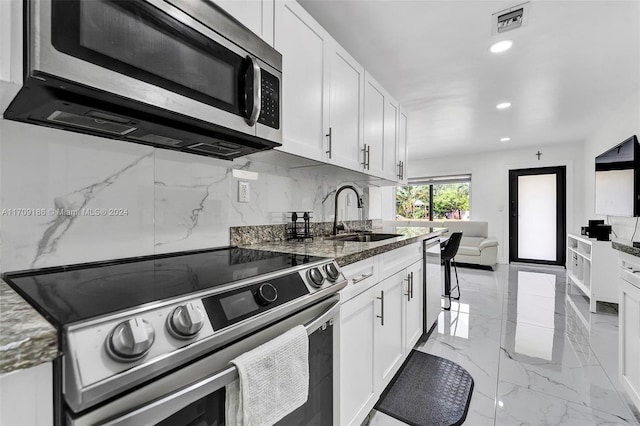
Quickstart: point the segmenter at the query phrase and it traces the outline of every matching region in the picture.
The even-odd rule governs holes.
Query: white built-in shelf
[[[617,253],[612,247],[610,241],[600,241],[581,236],[567,234],[567,255],[566,259],[567,279],[567,293],[570,294],[571,286],[577,287],[583,294],[589,298],[589,311],[596,313],[596,301],[618,303],[618,290],[617,269],[618,265]]]

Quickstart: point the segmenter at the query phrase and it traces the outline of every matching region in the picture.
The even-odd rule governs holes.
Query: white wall
[[[489,226],[489,234],[499,240],[498,263],[508,263],[508,170],[513,169],[556,166],[566,165],[567,169],[567,229],[571,230],[575,229],[575,206],[583,206],[583,169],[582,144],[577,142],[572,144],[545,145],[538,148],[512,149],[505,147],[504,151],[469,155],[462,155],[417,161],[412,161],[409,168],[411,178],[420,177],[472,173],[471,190],[471,220],[487,221]],[[543,153],[539,161],[535,154],[538,149]]]
[[[635,218],[606,217],[594,215],[595,157],[635,134],[640,137],[640,89],[628,97],[616,110],[612,111],[611,116],[600,125],[586,140],[584,146],[584,169],[583,177],[585,188],[584,206],[581,217],[577,218],[579,224],[586,224],[588,219],[606,219],[613,227],[614,237],[623,240],[631,240],[637,222]],[[640,242],[640,229],[636,234],[634,240]]]
[[[338,169],[313,171],[304,168],[289,170],[285,164],[278,166],[238,159],[232,162],[188,154],[0,119],[0,208],[2,212],[0,234],[0,271],[9,271],[229,245],[229,227],[287,223],[286,211],[312,211],[314,222],[333,221],[334,195],[336,187],[349,182]],[[257,180],[250,181],[250,203],[239,203],[237,196],[239,179],[232,177],[234,168],[257,172]],[[359,219],[354,196],[346,191],[341,195],[339,219]],[[107,209],[106,215],[91,215],[97,209]],[[350,194],[352,199],[350,207],[346,199]],[[366,191],[361,191],[367,203]]]

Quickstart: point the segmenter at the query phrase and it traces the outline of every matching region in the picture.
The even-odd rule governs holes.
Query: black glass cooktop
[[[283,270],[324,258],[239,248],[224,248],[114,261],[5,274],[4,279],[54,325],[59,326],[143,305],[147,303],[168,299],[253,277]]]

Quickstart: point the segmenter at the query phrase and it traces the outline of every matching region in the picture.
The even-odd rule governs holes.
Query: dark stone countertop
[[[633,247],[632,245],[626,244],[621,242],[613,241],[611,246],[615,249],[628,254],[635,256],[640,257],[640,248]]]
[[[375,242],[355,242],[335,240],[330,237],[315,237],[313,241],[302,242],[292,241],[283,241],[265,242],[243,245],[239,247],[263,250],[285,252],[295,254],[335,258],[339,266],[345,266],[376,255],[386,252],[417,242],[436,237],[447,231],[445,228],[401,227],[389,226],[373,230],[374,233],[400,234],[401,236]]]
[[[0,373],[4,373],[36,366],[43,363],[51,361],[58,356],[58,350],[57,333],[54,327],[46,320],[5,282],[0,279]]]

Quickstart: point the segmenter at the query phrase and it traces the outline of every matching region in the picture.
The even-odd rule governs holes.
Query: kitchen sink
[[[401,236],[400,234],[371,233],[362,234],[341,236],[339,235],[332,238],[340,241],[361,242],[373,242],[380,241]]]

